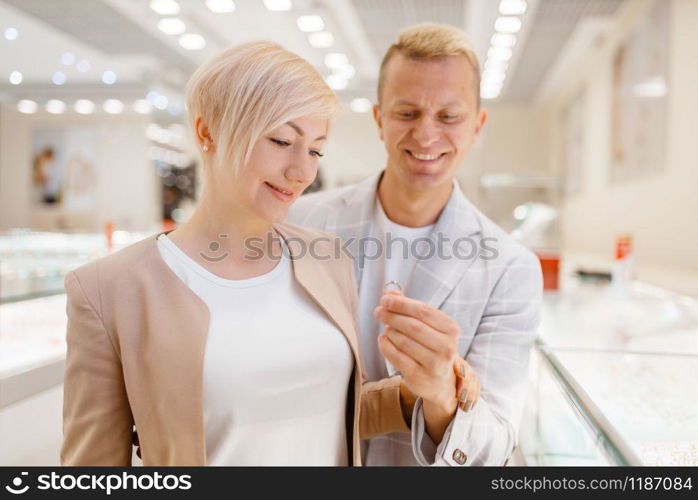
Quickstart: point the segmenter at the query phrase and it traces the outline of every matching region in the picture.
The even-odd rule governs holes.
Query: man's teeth
[[[440,154],[436,154],[430,155],[414,153],[415,152],[410,152],[411,155],[417,159],[422,160],[434,160],[440,157],[442,155]]]

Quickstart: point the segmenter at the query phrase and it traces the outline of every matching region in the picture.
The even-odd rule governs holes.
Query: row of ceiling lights
[[[73,110],[79,114],[87,115],[95,113],[97,107],[94,101],[86,99],[78,99],[73,104]],[[44,105],[44,110],[51,114],[63,114],[68,110],[68,106],[65,101],[57,99],[49,99]],[[119,114],[123,112],[125,108],[124,104],[121,100],[115,99],[107,99],[102,104],[103,111],[109,114]],[[23,99],[18,102],[17,107],[18,111],[25,114],[33,114],[39,111],[39,104],[35,101],[27,99]],[[149,114],[152,110],[153,106],[147,99],[139,99],[134,102],[132,106],[134,111],[140,114]]]
[[[307,33],[308,42],[313,48],[324,49],[330,48],[334,43],[334,35],[325,29],[325,23],[322,17],[318,15],[302,15],[297,18],[297,26],[303,33]],[[342,90],[346,88],[350,79],[355,75],[355,68],[350,64],[347,55],[340,53],[330,53],[325,56],[325,64],[332,72],[326,79],[328,85],[335,90]],[[183,20],[177,17],[164,17],[158,21],[158,29],[167,35],[180,35],[179,42],[184,48],[193,49],[202,49],[206,43],[201,35],[185,33],[186,25]],[[176,0],[151,0],[150,5],[151,9],[162,16],[174,16],[180,12],[181,8]],[[207,7],[214,13],[231,13],[235,11],[235,3],[231,0],[206,0]],[[293,5],[291,0],[264,0],[264,4],[268,10],[273,12],[290,11]]]
[[[91,69],[91,65],[87,59],[78,59],[74,53],[70,52],[64,52],[60,58],[61,65],[68,67],[74,66],[78,72],[85,73]],[[57,70],[52,75],[52,83],[58,86],[64,85],[68,80],[68,76],[64,70]],[[107,70],[102,73],[101,79],[104,84],[109,85],[113,85],[117,80],[117,76],[115,72],[111,70]],[[16,41],[19,37],[19,30],[11,25],[4,30],[4,38],[9,41]],[[15,70],[9,73],[8,79],[11,84],[15,85],[19,85],[24,81],[24,76],[19,70]]]
[[[336,52],[325,54],[324,62],[327,68],[331,70],[331,74],[326,77],[326,81],[331,88],[335,90],[342,90],[347,88],[349,80],[355,75],[355,68],[350,63],[346,54]],[[321,16],[317,15],[303,15],[297,18],[297,26],[303,32],[308,34],[308,42],[312,47],[320,49],[328,49],[334,45],[334,38],[333,34],[325,29],[325,23]],[[290,11],[292,8],[292,0],[264,0],[264,3],[268,10],[273,11]]]
[[[509,66],[509,62],[513,54],[513,48],[517,41],[517,34],[520,30],[522,25],[521,16],[526,12],[527,6],[526,0],[501,0],[498,7],[500,16],[495,20],[495,32],[492,37],[485,64],[481,82],[481,98],[486,99],[494,99],[500,96],[506,77],[506,72]]]
[[[355,69],[345,54],[338,52],[325,54],[324,63],[332,72],[326,79],[329,86],[336,90],[343,90],[348,86],[348,82],[355,74]],[[334,42],[333,34],[325,30],[325,22],[320,15],[302,15],[297,20],[298,29],[308,34],[308,41],[314,48],[330,48]],[[158,28],[166,34],[181,35],[179,42],[182,46],[191,50],[203,48],[206,42],[200,35],[184,33],[186,27],[180,18],[162,18],[158,23]],[[145,100],[141,99],[134,103],[134,110],[141,113],[150,113],[153,106],[173,112],[168,107],[165,95],[151,96],[152,91]],[[150,7],[157,13],[163,15],[173,15],[179,13],[180,7],[176,0],[151,0]],[[72,52],[64,52],[61,57],[61,63],[66,66],[75,65],[78,71],[85,72],[90,69],[90,63],[85,59],[78,60]],[[235,11],[235,3],[231,0],[207,0],[206,5],[214,13],[229,13]],[[287,11],[292,9],[292,0],[264,0],[265,5],[269,11]],[[356,98],[351,101],[350,107],[353,111],[362,113],[370,111],[372,104],[367,98]],[[68,105],[57,99],[52,99],[46,102],[45,108],[49,113],[60,114],[66,111]],[[95,109],[94,103],[86,99],[80,99],[73,104],[75,111],[82,114],[91,114]],[[24,113],[36,113],[40,105],[34,101],[24,99],[18,105],[18,110]],[[118,114],[123,110],[123,104],[119,107],[120,100],[110,99],[105,102],[104,108],[107,113]],[[102,82],[112,86],[117,80],[117,74],[110,69],[102,73]],[[60,86],[67,82],[67,75],[62,71],[56,71],[52,76],[52,83]],[[18,71],[12,71],[9,77],[10,84],[19,85],[23,80],[23,75]],[[12,41],[19,37],[19,31],[13,27],[8,27],[4,33],[6,39]]]
[[[176,17],[166,17],[158,20],[158,28],[164,33],[168,35],[179,35],[178,41],[181,47],[188,50],[202,50],[206,45],[206,41],[204,37],[197,33],[186,33],[186,26],[182,20]],[[166,16],[172,16],[179,13],[180,7],[176,0],[150,0],[150,8],[158,14]],[[232,12],[235,8],[235,3],[231,0],[207,0],[206,4],[213,12]],[[226,4],[228,7],[232,6],[232,10],[225,10]]]

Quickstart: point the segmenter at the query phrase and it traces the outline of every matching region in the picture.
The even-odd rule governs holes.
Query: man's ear
[[[487,120],[488,116],[488,110],[485,108],[481,108],[477,116],[476,121],[475,135],[475,139],[479,138],[481,132]]]
[[[379,135],[381,140],[384,141],[382,123],[382,118],[379,104],[375,104],[373,107],[373,116],[379,131]]]

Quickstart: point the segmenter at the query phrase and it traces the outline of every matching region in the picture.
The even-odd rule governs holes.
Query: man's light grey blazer
[[[420,399],[416,403],[412,429],[412,449],[418,462],[423,465],[504,465],[516,444],[527,384],[527,372],[530,350],[539,324],[542,281],[540,263],[534,254],[516,242],[468,201],[454,180],[454,189],[430,236],[434,248],[441,248],[442,254],[419,260],[404,292],[408,296],[431,304],[455,319],[460,326],[459,353],[475,369],[481,384],[481,398],[469,413],[459,409],[437,448],[425,433]],[[361,239],[369,235],[381,173],[354,185],[304,196],[291,207],[289,222],[324,230],[336,234],[342,239],[354,258],[357,286],[362,281],[363,259]],[[375,253],[375,246],[369,244],[365,253]]]

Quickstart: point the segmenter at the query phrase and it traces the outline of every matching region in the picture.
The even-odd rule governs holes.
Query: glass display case
[[[560,292],[545,292],[540,330],[532,358],[529,389],[521,427],[520,449],[529,465],[698,465],[698,394],[694,388],[698,376],[698,301],[636,281],[621,290],[607,283],[591,282],[574,276],[568,269],[561,279]]]
[[[34,232],[26,230],[16,230],[0,233],[0,408],[61,383],[66,350],[65,338],[67,321],[66,314],[66,299],[63,286],[65,274],[78,266],[109,253],[110,249],[105,235],[94,233],[66,233]],[[115,251],[148,235],[145,234],[115,231],[112,235],[111,251]]]
[[[64,276],[70,270],[109,253],[110,249],[105,235],[96,233],[71,233],[37,232],[26,230],[14,230],[0,233],[0,302],[4,303],[13,302],[62,293]],[[132,233],[125,231],[115,231],[112,236],[112,252],[146,236],[144,233]]]
[[[591,414],[587,400],[582,400],[575,386],[568,384],[569,378],[560,373],[559,366],[552,361],[545,351],[536,348],[531,356],[529,383],[519,435],[519,449],[526,465],[554,466],[581,465],[627,465],[627,461],[607,437]]]

